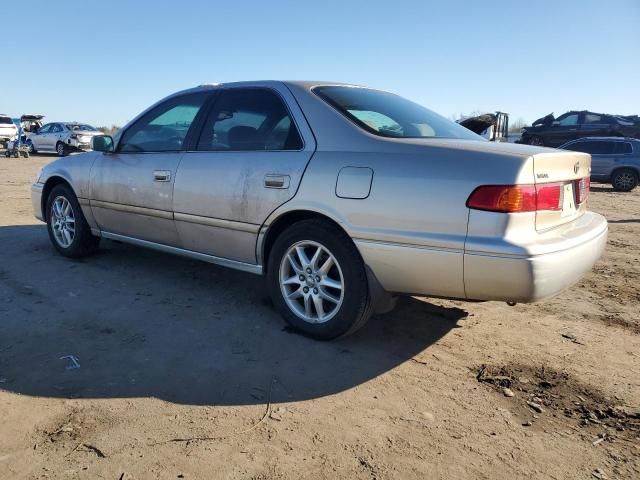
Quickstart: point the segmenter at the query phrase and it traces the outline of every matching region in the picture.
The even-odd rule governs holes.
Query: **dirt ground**
[[[364,329],[347,339],[323,344],[290,333],[270,304],[262,278],[203,263],[106,241],[96,256],[79,261],[66,260],[52,251],[44,226],[32,217],[29,187],[39,167],[55,157],[0,160],[0,478],[138,479],[142,478],[319,479],[482,479],[505,478],[549,479],[640,478],[640,189],[628,194],[615,193],[607,186],[595,185],[588,203],[610,221],[610,240],[604,256],[578,285],[545,303],[510,307],[501,302],[469,303],[419,298],[402,298],[394,312],[373,318]]]

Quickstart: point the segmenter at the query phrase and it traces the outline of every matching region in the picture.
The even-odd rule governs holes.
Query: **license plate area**
[[[576,206],[574,190],[574,186],[573,182],[563,185],[562,196],[562,202],[561,217],[566,217],[574,215],[576,211]]]

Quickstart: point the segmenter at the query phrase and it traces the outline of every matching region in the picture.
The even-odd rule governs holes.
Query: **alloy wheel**
[[[614,183],[616,188],[620,190],[629,190],[633,187],[635,179],[632,173],[626,171],[621,173],[615,176]]]
[[[63,143],[58,143],[56,147],[56,151],[59,156],[64,156],[65,151],[65,147]]]
[[[345,289],[344,278],[340,265],[335,257],[326,247],[315,241],[305,240],[296,243],[290,247],[282,258],[279,273],[280,288],[284,299],[288,307],[300,318],[309,323],[325,323],[337,314],[343,302]]]
[[[58,196],[53,200],[51,208],[51,227],[56,241],[62,248],[67,248],[72,244],[75,237],[75,216],[71,205],[68,199],[62,196]]]

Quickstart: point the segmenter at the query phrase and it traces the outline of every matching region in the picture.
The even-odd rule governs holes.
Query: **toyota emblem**
[[[573,170],[575,175],[576,174],[577,174],[579,170],[580,166],[580,163],[578,162],[577,161],[574,165]]]

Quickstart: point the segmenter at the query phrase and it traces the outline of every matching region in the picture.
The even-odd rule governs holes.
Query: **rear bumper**
[[[602,216],[591,212],[587,212],[574,222],[543,233],[532,232],[519,239],[468,237],[465,251],[454,249],[447,250],[413,245],[403,245],[357,239],[355,242],[365,262],[375,275],[383,289],[394,294],[408,294],[476,300],[510,301],[523,303],[534,302],[554,295],[576,283],[582,275],[589,271],[601,255],[606,245],[608,230],[607,222]],[[533,225],[533,219],[526,220]]]
[[[45,221],[43,216],[42,207],[42,193],[44,185],[40,183],[33,183],[31,189],[31,196],[33,212],[35,217],[41,221]]]
[[[476,300],[495,300],[519,302],[534,302],[554,295],[576,283],[582,275],[589,271],[601,255],[607,242],[608,228],[606,220],[600,215],[588,211],[573,225],[560,234],[555,233],[556,241],[536,242],[534,255],[514,255],[510,252],[503,255],[496,251],[489,254],[477,253],[464,253],[464,280],[466,298]]]

